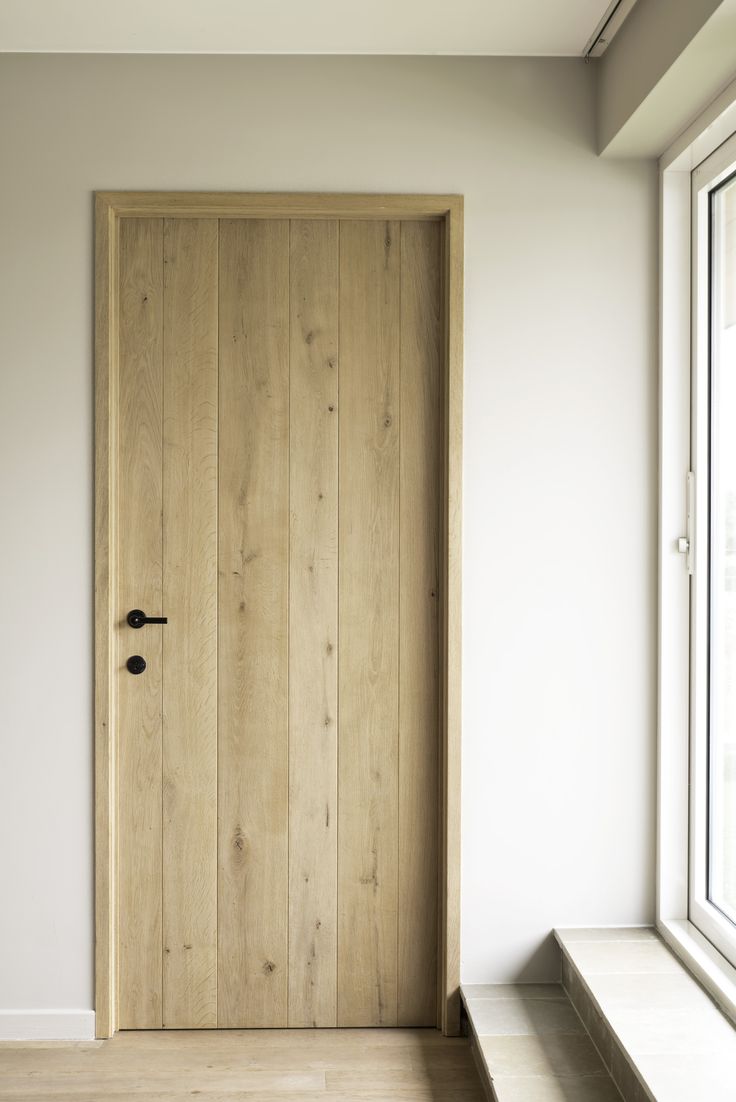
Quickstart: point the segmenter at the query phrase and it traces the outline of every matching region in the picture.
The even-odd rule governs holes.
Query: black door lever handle
[[[127,616],[127,622],[129,626],[136,629],[148,624],[168,624],[168,617],[148,617],[141,609],[132,609]]]

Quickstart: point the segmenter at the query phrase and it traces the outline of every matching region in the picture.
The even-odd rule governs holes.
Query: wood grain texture
[[[163,1026],[206,1029],[217,1025],[217,454],[218,226],[215,219],[176,220],[164,222],[164,521],[163,612],[170,620],[164,629],[163,820]],[[162,628],[143,628],[147,635]]]
[[[341,1026],[397,1024],[398,661],[399,535],[399,351],[400,223],[343,221],[340,228],[340,342],[339,679],[340,709],[338,867],[338,1022]]]
[[[337,748],[338,726],[337,674],[338,380],[338,222],[294,220],[290,232],[290,514],[289,711],[289,1026],[336,1026],[337,884]]]
[[[400,545],[400,699],[398,799],[399,807],[398,1025],[433,1026],[437,1019],[439,812],[439,550],[440,470],[441,247],[440,226],[430,222],[402,223],[401,238]]]
[[[119,1022],[121,1028],[157,1028],[161,1026],[162,988],[161,899],[162,860],[161,785],[162,757],[162,662],[161,628],[147,628],[145,639],[124,621],[129,609],[159,610],[162,602],[162,429],[163,225],[161,219],[142,219],[123,223],[120,230],[119,381],[120,462],[117,481],[119,540],[117,551],[118,718],[123,737],[119,749],[119,975],[120,983]],[[124,666],[128,656],[142,652],[148,664],[144,677],[131,675]]]
[[[442,805],[440,912],[441,946],[440,973],[440,1024],[446,1037],[456,1037],[461,1026],[461,998],[459,994],[459,974],[461,967],[461,769],[463,672],[462,668],[463,472],[463,200],[459,197],[446,217],[442,242],[443,294],[442,451],[442,510],[440,544],[441,578],[440,667],[440,698]]]
[[[374,221],[444,218],[451,212],[462,208],[462,200],[460,196],[446,195],[331,193],[248,193],[222,192],[204,193],[180,191],[176,192],[104,192],[98,194],[113,207],[119,217],[184,217],[266,219],[362,219]]]
[[[245,1102],[427,1102],[484,1102],[468,1040],[447,1040],[433,1030],[402,1030],[180,1031],[122,1032],[105,1044],[0,1044],[0,1102],[128,1102],[132,1099],[150,1102]]]
[[[288,640],[289,469],[288,456],[289,409],[289,230],[287,221],[222,221],[220,225],[220,428],[219,539],[219,875],[218,1024],[225,1027],[287,1025],[288,903]]]
[[[463,201],[457,198],[446,218],[443,239],[443,360],[442,387],[442,508],[440,548],[441,574],[441,682],[440,717],[442,740],[442,831],[440,896],[441,906],[440,1023],[445,1035],[456,1036],[460,1029],[460,886],[462,639],[462,488],[463,358]]]
[[[116,698],[121,653],[129,654],[118,636],[128,629],[119,622],[119,564],[116,559],[117,535],[122,518],[118,492],[124,458],[119,446],[121,413],[117,377],[121,319],[118,310],[121,289],[118,257],[124,225],[128,219],[214,217],[224,214],[247,221],[260,214],[264,218],[296,216],[319,220],[343,217],[382,222],[388,217],[439,221],[443,240],[442,459],[440,724],[442,737],[441,777],[442,807],[440,890],[440,963],[438,988],[441,1026],[449,1034],[459,1028],[459,904],[460,740],[460,565],[462,426],[462,198],[435,196],[236,195],[169,193],[101,193],[97,196],[95,297],[96,301],[95,390],[96,446],[95,547],[95,677],[96,980],[97,1033],[103,1037],[118,1026],[116,986],[122,894],[115,862],[122,843],[120,785],[116,773],[122,727]]]

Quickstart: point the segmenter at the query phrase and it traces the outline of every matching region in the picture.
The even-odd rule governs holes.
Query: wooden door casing
[[[113,621],[119,765],[117,787],[119,867],[112,886],[118,911],[118,1027],[441,1025],[449,1032],[446,991],[453,949],[447,938],[447,801],[446,686],[447,478],[448,225],[431,213],[425,218],[273,217],[188,217],[179,211],[172,218],[127,215],[118,219],[116,321],[115,509],[117,598]],[[130,606],[169,615],[167,626],[132,630],[123,622]],[[123,666],[131,648],[145,653],[149,669],[133,678]]]

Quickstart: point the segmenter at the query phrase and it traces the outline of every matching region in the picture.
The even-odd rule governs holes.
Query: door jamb
[[[457,1035],[460,1027],[460,786],[461,698],[461,519],[463,366],[463,201],[462,196],[268,193],[100,192],[96,194],[95,255],[95,787],[95,998],[97,1038],[111,1037],[117,1029],[117,748],[114,662],[114,616],[116,526],[118,249],[120,219],[127,217],[328,218],[379,220],[436,219],[443,224],[443,267],[444,291],[441,536],[440,557],[442,602],[440,624],[441,833],[439,883],[438,1027],[448,1036]]]

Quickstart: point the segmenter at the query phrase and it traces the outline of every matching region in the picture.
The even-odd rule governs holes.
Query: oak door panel
[[[282,220],[222,220],[220,224],[219,303],[220,324],[219,571],[219,783],[218,787],[219,853],[218,1025],[232,1027],[286,1026],[287,1022],[288,914],[288,741],[289,375],[289,224]]]
[[[121,220],[119,319],[119,650],[120,1025],[124,1028],[433,1025],[437,1014],[439,815],[439,556],[442,303],[441,226],[430,221],[130,218]],[[130,629],[123,618],[133,606],[170,617],[167,626]],[[138,650],[147,658],[145,675],[130,676],[123,663]]]
[[[120,229],[119,262],[119,383],[118,406],[120,450],[117,493],[118,505],[118,720],[121,733],[118,770],[119,892],[119,1021],[121,1028],[160,1028],[162,1024],[162,942],[161,889],[162,867],[162,627],[147,627],[144,642],[139,631],[128,626],[125,616],[134,607],[158,614],[162,604],[162,344],[163,304],[162,254],[163,221],[159,218],[122,221]],[[145,676],[132,676],[125,668],[127,658],[142,651],[148,664]]]
[[[439,853],[439,631],[440,371],[441,312],[440,259],[440,226],[435,222],[402,223],[401,268],[400,580],[399,817],[398,993],[398,1025],[434,1026],[437,1016],[438,881]]]
[[[339,679],[340,709],[338,874],[338,1025],[396,1025],[397,1015],[399,583],[400,223],[343,221],[340,228],[340,276],[339,611]]]
[[[163,606],[169,622],[164,629],[163,823],[163,1025],[169,1028],[214,1027],[217,1023],[217,410],[218,224],[214,219],[166,219],[164,226],[164,539]]]
[[[289,1026],[336,1026],[337,945],[337,740],[338,734],[337,657],[338,373],[338,222],[293,220],[290,227],[290,543],[289,676]]]

